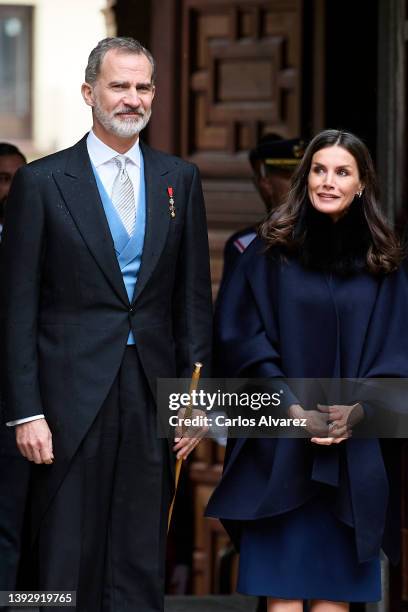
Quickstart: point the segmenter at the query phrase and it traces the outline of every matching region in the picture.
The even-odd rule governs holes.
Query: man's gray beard
[[[150,119],[151,113],[151,109],[144,112],[143,116],[138,116],[134,120],[133,118],[119,119],[116,115],[111,115],[102,110],[98,103],[95,103],[94,110],[95,116],[98,120],[109,133],[122,138],[130,138],[140,133],[147,125]]]

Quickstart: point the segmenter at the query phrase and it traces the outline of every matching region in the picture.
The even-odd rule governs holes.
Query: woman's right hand
[[[328,417],[327,410],[322,405],[322,410],[305,410],[299,405],[293,404],[289,409],[289,414],[291,418],[302,419],[306,419],[306,429],[311,435],[311,442],[316,444],[325,445],[337,444],[349,438],[350,434],[349,432],[339,431],[342,435],[332,436],[332,430],[331,423],[328,422]]]
[[[305,410],[299,405],[293,404],[289,409],[289,414],[291,418],[298,419],[306,419],[306,430],[314,436],[320,436],[318,437],[328,436],[329,432],[329,427],[327,414],[318,410]]]

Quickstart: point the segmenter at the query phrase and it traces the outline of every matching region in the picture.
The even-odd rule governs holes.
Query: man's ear
[[[84,100],[86,104],[92,107],[95,105],[93,89],[91,85],[85,82],[84,82],[81,87],[81,93]]]

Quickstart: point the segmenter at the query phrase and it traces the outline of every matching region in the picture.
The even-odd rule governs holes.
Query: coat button
[[[129,312],[132,316],[135,312],[135,310],[133,306],[130,306],[129,308]]]

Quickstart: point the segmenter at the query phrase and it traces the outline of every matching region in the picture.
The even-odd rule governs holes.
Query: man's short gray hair
[[[126,53],[142,54],[146,56],[150,63],[152,68],[152,75],[151,80],[154,84],[155,76],[155,62],[151,53],[138,41],[130,37],[111,37],[101,40],[91,52],[88,59],[88,63],[85,72],[85,81],[92,86],[96,81],[99,75],[102,62],[104,57],[109,50],[115,49],[121,52]]]

